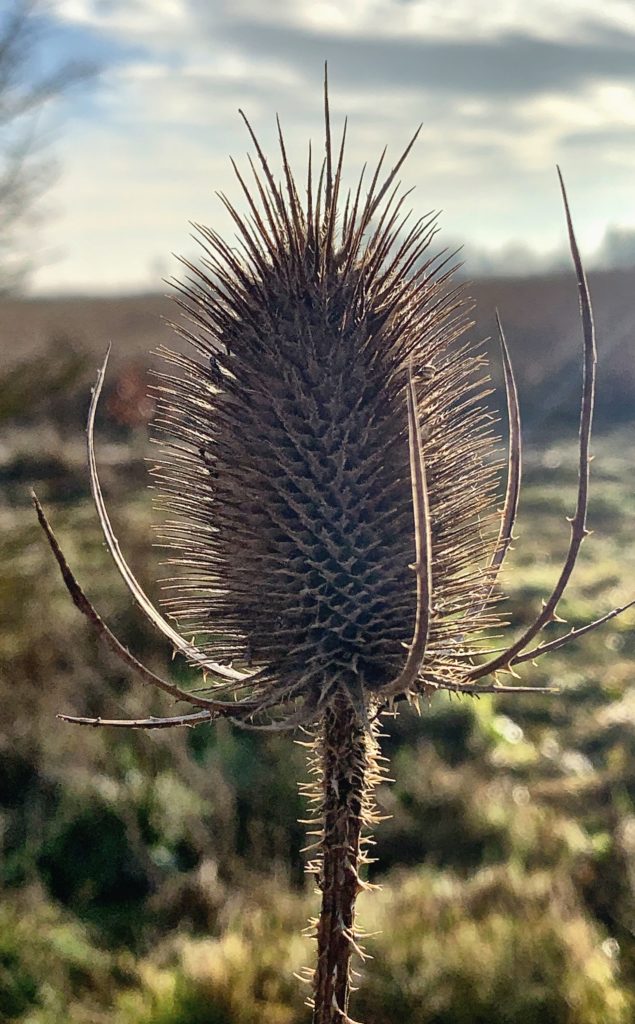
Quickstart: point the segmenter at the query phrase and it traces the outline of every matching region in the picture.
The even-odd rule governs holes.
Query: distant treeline
[[[575,278],[573,272],[521,279],[511,278],[483,279],[466,286],[476,301],[475,330],[479,336],[496,336],[494,310],[499,309],[513,360],[526,422],[535,431],[573,422],[577,418],[579,407],[582,338]],[[596,412],[596,423],[607,427],[635,418],[635,273],[634,269],[596,272],[589,276],[596,328],[599,370]],[[500,359],[495,347],[490,345],[493,377],[500,382]]]
[[[108,344],[112,341],[111,382],[120,373],[143,374],[150,361],[149,353],[160,344],[175,344],[174,332],[165,320],[179,320],[181,314],[175,303],[161,294],[123,297],[3,299],[0,303],[0,382],[21,363],[20,376],[40,380],[57,375],[51,364],[61,352],[66,360],[71,349],[84,367],[76,386],[84,389],[91,381]],[[534,277],[485,278],[464,285],[465,293],[476,301],[474,330],[478,336],[495,338],[494,310],[500,309],[520,391],[524,419],[532,433],[574,423],[578,413],[581,341],[576,283],[573,271]],[[597,410],[597,424],[606,427],[635,418],[635,269],[593,272],[590,281],[597,329],[599,366]],[[494,382],[500,383],[500,359],[497,344],[489,344]],[[21,413],[28,413],[28,405],[21,404]]]

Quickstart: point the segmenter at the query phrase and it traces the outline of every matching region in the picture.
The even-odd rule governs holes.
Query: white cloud
[[[57,216],[45,229],[45,243],[65,257],[40,271],[39,288],[131,287],[148,284],[150,264],[172,250],[189,249],[187,219],[203,220],[226,232],[230,224],[212,194],[218,188],[239,196],[227,157],[251,148],[236,108],[244,108],[269,154],[276,149],[274,111],[280,111],[292,162],[303,176],[309,136],[319,152],[322,135],[321,65],[313,50],[327,51],[330,39],[345,40],[332,65],[332,115],[338,131],[345,111],[350,115],[348,165],[352,180],[366,158],[372,163],[387,142],[389,162],[402,148],[419,122],[424,121],[422,136],[403,173],[404,185],[418,184],[412,203],[418,213],[441,207],[448,211],[442,221],[445,235],[492,248],[517,238],[542,251],[556,247],[563,234],[553,164],[562,161],[579,214],[578,229],[582,242],[599,241],[608,222],[635,221],[632,194],[635,146],[628,136],[635,126],[635,64],[632,81],[603,74],[517,89],[512,69],[479,90],[470,87],[481,57],[475,42],[524,33],[567,43],[602,33],[635,31],[635,6],[616,0],[607,0],[601,8],[589,0],[537,0],[530,4],[507,0],[496,5],[474,5],[473,0],[415,0],[351,0],[347,5],[279,0],[225,0],[57,0],[56,11],[62,22],[113,41],[113,63],[102,75],[95,104],[99,116],[78,117],[58,153],[63,172],[51,198]],[[473,55],[458,88],[447,90],[420,73],[415,39],[428,46],[434,39],[462,43]],[[393,40],[388,58],[379,50],[363,50],[365,39]],[[278,44],[264,29],[274,25],[298,30]],[[401,38],[406,40],[413,72],[400,76]],[[460,69],[448,66],[446,82]]]
[[[191,17],[187,0],[56,0],[55,13],[60,20],[73,24],[107,31],[118,37],[147,39],[158,31],[164,37],[178,30],[190,34]]]
[[[594,0],[500,0],[495,4],[475,4],[473,0],[412,0],[350,0],[345,4],[329,0],[216,0],[213,4],[206,0],[57,0],[56,10],[59,17],[71,23],[95,27],[121,37],[151,41],[155,38],[196,40],[202,28],[229,20],[299,28],[311,32],[328,32],[344,37],[395,38],[472,41],[498,38],[510,34],[528,34],[544,40],[592,41],[599,30],[621,33],[635,33],[635,7],[630,0],[606,0],[600,5]]]
[[[266,4],[258,0],[236,0],[232,10],[238,18],[312,30],[326,30],[338,35],[353,37],[421,38],[427,40],[462,40],[493,39],[509,34],[526,33],[542,39],[586,39],[599,25],[608,30],[635,32],[635,8],[630,0],[606,0],[599,6],[595,0],[536,0],[529,4],[524,0],[501,0],[494,4],[475,4],[473,0],[412,0],[404,3],[399,0],[350,0],[345,4],[333,2],[299,2],[295,0],[270,0]]]

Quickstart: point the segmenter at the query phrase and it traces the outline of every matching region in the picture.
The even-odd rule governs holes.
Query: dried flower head
[[[91,402],[88,430],[90,482],[107,544],[130,591],[157,628],[209,680],[209,693],[184,691],[140,666],[103,623],[75,580],[36,499],[38,513],[73,598],[120,657],[147,681],[198,709],[173,718],[118,722],[65,717],[67,721],[152,728],[192,724],[226,715],[244,728],[282,729],[302,725],[314,729],[314,801],[318,831],[316,871],[322,896],[314,990],[314,1021],[347,1021],[351,953],[358,948],[354,928],[354,907],[363,859],[363,828],[374,820],[370,795],[377,776],[375,722],[385,706],[442,688],[462,693],[537,691],[480,680],[552,650],[623,610],[546,643],[531,644],[555,614],[585,535],[590,437],[596,348],[588,293],[563,189],[571,249],[577,274],[584,334],[584,376],[580,432],[579,487],[568,555],[556,585],[533,622],[507,649],[484,658],[478,645],[495,624],[496,578],[509,548],[518,501],[521,465],[518,401],[509,356],[500,330],[511,436],[503,514],[495,512],[498,472],[485,359],[479,345],[460,339],[467,325],[465,302],[449,284],[452,259],[427,255],[436,228],[432,215],[411,224],[397,177],[417,135],[388,174],[381,158],[365,191],[363,172],[355,190],[341,195],[346,125],[337,151],[332,148],[327,91],[325,157],[314,176],[310,150],[305,201],[292,174],[279,130],[283,182],[279,185],[245,117],[257,156],[249,185],[234,164],[246,212],[221,197],[239,232],[238,250],[209,228],[196,225],[205,256],[179,287],[179,301],[188,319],[176,328],[191,344],[193,356],[163,351],[169,369],[158,375],[156,433],[164,452],[154,471],[169,518],[161,531],[179,565],[163,615],[151,604],[124,559],[110,525],[97,474],[92,432],[105,363]]]

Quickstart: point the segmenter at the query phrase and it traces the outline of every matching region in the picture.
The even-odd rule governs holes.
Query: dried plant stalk
[[[155,429],[165,452],[154,470],[169,519],[162,529],[178,567],[163,614],[146,596],[119,548],[101,491],[94,445],[95,417],[106,366],[102,367],[92,399],[88,425],[89,472],[94,500],[107,545],[127,587],[147,618],[173,647],[206,675],[209,692],[185,690],[145,669],[112,634],[76,581],[36,497],[37,514],[74,602],[114,652],[140,679],[198,710],[170,717],[119,721],[63,715],[64,720],[87,725],[157,729],[229,717],[240,729],[312,731],[310,770],[316,856],[308,868],[317,875],[322,907],[316,923],[317,963],[312,982],[313,1024],[350,1022],[351,957],[362,952],[354,920],[369,831],[376,819],[372,795],[378,780],[377,722],[396,700],[417,700],[439,689],[468,694],[544,692],[535,686],[500,686],[495,673],[555,649],[622,612],[618,607],[580,629],[528,649],[535,637],[554,619],[585,535],[596,355],[590,300],[564,191],[563,196],[582,314],[584,367],[580,428],[579,486],[568,554],[556,585],[531,626],[502,652],[482,652],[483,637],[498,627],[496,581],[512,540],[521,476],[520,416],[511,360],[499,325],[511,439],[503,513],[494,512],[498,479],[486,363],[478,345],[459,340],[468,322],[461,294],[450,286],[450,263],[426,254],[435,229],[433,216],[409,225],[397,176],[415,138],[382,180],[383,154],[363,198],[363,180],[341,201],[345,135],[334,153],[325,83],[326,155],[315,184],[310,155],[304,205],[278,132],[284,184],[278,184],[247,120],[260,169],[251,164],[252,187],[235,168],[248,211],[245,216],[221,196],[239,231],[240,252],[207,227],[197,226],[205,256],[200,267],[185,261],[189,275],[178,296],[188,323],[174,326],[194,348],[195,358],[164,350],[170,371],[158,375],[159,413]]]
[[[314,1023],[325,1024],[333,1020],[347,1020],[351,981],[351,959],[354,954],[364,957],[355,923],[355,907],[357,896],[367,885],[361,877],[361,869],[366,860],[364,841],[376,817],[372,800],[372,791],[380,776],[376,760],[377,748],[374,731],[364,727],[351,703],[339,696],[325,712],[310,764],[317,777],[313,797],[316,807],[315,824],[319,836],[317,860],[309,864],[308,870],[316,873],[321,899],[320,915],[316,922],[317,962],[313,983]]]

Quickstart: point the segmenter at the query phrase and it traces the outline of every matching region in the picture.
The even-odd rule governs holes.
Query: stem
[[[317,964],[314,976],[313,1024],[344,1024],[349,1021],[348,1010],[351,982],[351,957],[354,951],[360,952],[355,933],[355,904],[358,893],[367,886],[360,880],[359,869],[367,860],[363,851],[363,828],[373,817],[369,794],[378,778],[374,756],[376,743],[345,694],[340,694],[325,713],[320,738],[316,745],[313,767],[319,771],[320,846],[318,886],[322,896],[320,914],[317,924]]]

